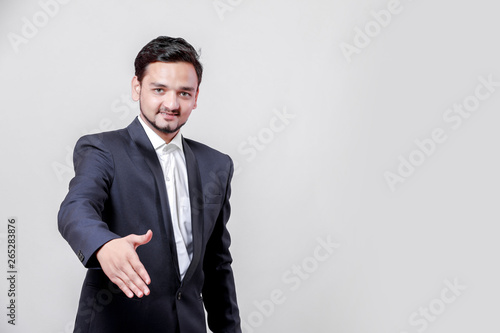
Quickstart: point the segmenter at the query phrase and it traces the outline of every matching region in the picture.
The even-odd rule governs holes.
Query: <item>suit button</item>
[[[181,300],[181,296],[182,296],[181,292],[178,292],[177,297],[178,300]]]
[[[83,262],[85,258],[85,257],[81,251],[80,249],[77,255],[80,261]]]

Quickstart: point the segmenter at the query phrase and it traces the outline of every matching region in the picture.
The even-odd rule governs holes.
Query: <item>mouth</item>
[[[159,114],[163,116],[166,119],[174,119],[174,118],[179,116],[179,113],[177,112],[163,111],[159,111]]]

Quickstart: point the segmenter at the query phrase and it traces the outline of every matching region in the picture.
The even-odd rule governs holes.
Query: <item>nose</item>
[[[164,96],[163,102],[162,104],[166,109],[171,111],[176,110],[179,108],[178,97],[175,91],[168,91]]]

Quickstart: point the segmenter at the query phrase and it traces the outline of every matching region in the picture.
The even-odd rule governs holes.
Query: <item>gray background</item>
[[[489,91],[480,78],[500,83],[498,32],[498,3],[487,0],[465,1],[402,0],[398,3],[378,0],[296,1],[233,0],[145,1],[2,1],[0,13],[0,65],[1,81],[0,145],[2,154],[0,229],[2,267],[6,273],[6,228],[8,216],[18,217],[18,273],[17,326],[6,324],[7,280],[0,278],[0,332],[71,332],[85,269],[56,229],[56,215],[73,173],[71,157],[74,144],[80,135],[127,126],[139,112],[129,93],[134,58],[142,46],[159,35],[183,36],[201,51],[205,71],[197,107],[184,131],[185,136],[208,144],[231,155],[238,166],[233,180],[232,249],[239,302],[246,332],[339,332],[348,333],[481,332],[498,330],[499,297],[498,240],[500,165],[498,157],[500,86],[491,85]],[[471,111],[462,117],[448,109],[464,102]],[[341,51],[347,44],[359,46],[370,41],[348,57]],[[389,6],[396,12],[378,24],[372,11],[383,18]],[[386,173],[399,174],[404,174],[391,188]],[[410,158],[418,165],[412,170],[399,165]],[[326,242],[338,244],[330,252],[320,246]],[[436,128],[441,142],[429,144]],[[278,120],[277,114],[287,114],[287,120]],[[252,148],[252,137],[258,140],[258,148]],[[372,37],[359,36],[366,28]],[[420,149],[415,141],[428,144]],[[25,27],[35,23],[36,31]]]

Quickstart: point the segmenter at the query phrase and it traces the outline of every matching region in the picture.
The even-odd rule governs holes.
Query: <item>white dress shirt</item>
[[[191,212],[188,183],[187,171],[181,136],[180,132],[172,139],[170,143],[166,144],[163,139],[152,130],[139,116],[140,123],[141,123],[158,156],[164,175],[174,234],[175,239],[180,273],[182,280],[192,259],[193,254],[192,233]]]

